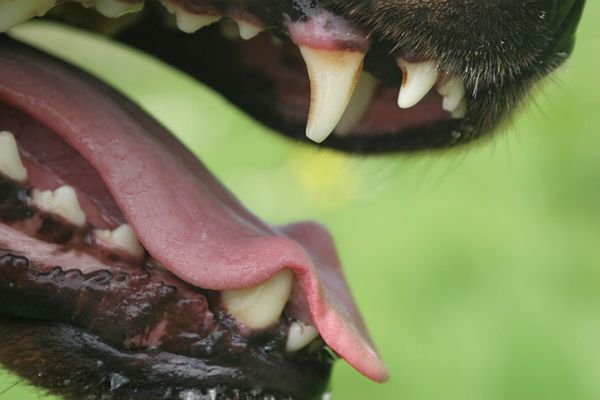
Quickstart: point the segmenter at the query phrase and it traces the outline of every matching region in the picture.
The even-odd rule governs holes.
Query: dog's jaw
[[[151,3],[144,14],[141,10],[142,1],[96,1],[97,10],[112,17],[129,10],[134,16],[112,21],[84,12],[84,20],[77,20],[80,9],[62,5],[52,10],[48,16],[95,30],[110,29],[114,38],[155,55],[209,83],[260,120],[295,138],[304,137],[306,116],[308,139],[348,151],[375,152],[437,148],[460,144],[489,134],[525,97],[530,87],[564,60],[572,45],[572,35],[583,6],[582,0],[562,9],[540,2],[518,14],[525,26],[538,11],[548,10],[546,17],[558,25],[543,25],[540,32],[520,33],[532,36],[529,45],[537,48],[531,53],[502,58],[496,53],[468,53],[474,49],[454,49],[448,44],[432,43],[423,31],[412,36],[368,20],[364,2],[279,2],[267,12],[255,1],[238,1],[225,5],[206,1],[166,0],[167,12]],[[263,261],[253,274],[237,274],[235,279],[219,279],[220,267],[207,273],[196,273],[197,254],[190,254],[204,239],[193,228],[173,242],[169,252],[159,247],[166,236],[155,238],[143,224],[143,217],[131,218],[136,210],[117,201],[121,215],[102,214],[100,220],[92,218],[96,241],[130,262],[148,252],[161,263],[158,275],[162,277],[164,267],[179,278],[168,277],[159,283],[172,282],[183,293],[187,283],[197,290],[220,291],[234,294],[220,297],[219,306],[225,306],[225,325],[231,322],[235,333],[248,338],[274,323],[287,303],[284,322],[266,334],[268,346],[292,351],[283,338],[314,324],[333,349],[374,380],[385,380],[386,373],[353,306],[345,310],[331,298],[348,296],[342,278],[331,286],[329,272],[314,274],[313,263],[338,264],[330,246],[319,254],[313,242],[327,243],[331,238],[314,226],[300,225],[273,231],[246,214],[239,218],[262,235],[291,239],[299,248],[282,245],[269,253],[273,259],[288,250],[296,255],[275,266]],[[7,350],[2,357],[5,363],[34,382],[75,399],[86,393],[80,388],[92,386],[95,394],[107,389],[110,396],[128,398],[153,396],[214,393],[231,397],[240,396],[239,388],[269,396],[310,398],[324,391],[332,358],[317,344],[299,364],[308,371],[288,392],[276,382],[271,384],[257,371],[240,372],[240,381],[207,381],[200,364],[189,365],[196,372],[185,376],[166,369],[156,376],[157,387],[138,385],[145,378],[135,368],[130,370],[131,359],[104,346],[124,344],[101,329],[21,322],[6,320],[3,332],[18,346],[29,346],[45,359],[71,345],[79,357],[68,369],[53,367],[55,374],[31,375],[31,368]],[[59,227],[66,222],[67,230],[80,229],[83,223],[72,213],[60,213],[53,204],[65,193],[34,190],[34,185],[14,186],[23,181],[13,170],[2,173],[10,182],[9,203],[26,198],[25,208],[35,206],[27,215],[53,214],[53,229],[45,241],[65,240]],[[14,282],[22,282],[17,296],[33,292],[37,280],[66,279],[69,268],[47,270],[48,264],[36,265],[9,241],[2,259],[5,272],[2,295],[13,297]],[[266,325],[237,310],[238,298],[248,299],[248,286],[263,286],[276,277],[284,299]],[[100,354],[113,365],[102,372],[104,380],[82,381],[66,390],[55,383],[91,354]],[[418,12],[436,14],[435,2],[380,2],[409,20],[422,23]],[[232,24],[202,29],[191,36],[163,23],[168,12],[175,14],[181,31],[195,31],[228,15],[238,23],[237,32],[242,38],[230,38]],[[234,78],[241,68],[274,88],[264,99],[256,100],[255,79]],[[4,102],[34,117],[36,112],[10,94],[12,78],[4,81]],[[295,270],[304,294],[288,304],[292,279],[280,274],[288,269]],[[113,279],[95,271],[84,271],[84,275],[70,274],[71,282]],[[44,318],[21,307],[3,309],[3,314],[39,320]],[[223,258],[240,271],[257,260],[237,257],[238,265],[229,257],[236,250],[230,247]],[[161,363],[180,362],[161,353],[151,356],[142,369]],[[104,177],[114,199],[122,200],[115,179]],[[189,356],[175,344],[159,344],[160,349]],[[54,1],[31,1],[41,14]],[[39,349],[52,336],[59,345],[44,352]],[[288,77],[270,66],[291,65]],[[291,79],[300,84],[300,90],[285,91]],[[276,59],[254,60],[251,54],[274,55]],[[29,335],[20,343],[16,331],[25,328]],[[199,49],[209,52],[210,57],[193,57]],[[74,146],[92,164],[91,153]],[[7,214],[11,224],[18,222],[12,209]],[[234,200],[225,200],[218,198],[239,212]],[[312,96],[307,96],[309,83],[303,64],[307,65]],[[259,31],[272,27],[275,38]],[[32,234],[24,223],[15,230]],[[103,342],[81,330],[97,333]],[[369,74],[359,75],[364,63]],[[188,222],[182,219],[176,226],[185,226]],[[271,248],[263,242],[255,248]],[[304,378],[316,386],[303,385]],[[16,151],[31,154],[26,147]],[[399,112],[396,103],[408,110]],[[116,228],[114,221],[127,224]],[[175,233],[175,225],[165,230]],[[59,317],[50,320],[65,323]]]

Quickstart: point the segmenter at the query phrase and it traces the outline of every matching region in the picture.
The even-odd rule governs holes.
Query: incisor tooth
[[[291,270],[286,269],[281,271],[266,281],[256,286],[244,289],[231,291],[224,291],[222,294],[222,301],[228,312],[238,320],[253,329],[264,329],[276,323],[280,316],[287,302],[291,292],[293,280],[293,274]]]
[[[378,85],[378,81],[374,76],[367,72],[363,72],[357,84],[351,99],[341,119],[334,130],[337,136],[344,136],[351,132],[361,121],[371,105],[374,95]]]
[[[163,0],[162,3],[168,12],[175,15],[176,23],[179,30],[186,33],[194,33],[200,29],[220,20],[221,16],[209,15],[205,15],[193,14],[174,4]]]
[[[462,99],[457,107],[453,112],[452,110],[452,117],[455,119],[459,119],[464,118],[468,110],[466,98],[462,98]]]
[[[125,1],[119,0],[95,0],[95,6],[96,10],[103,15],[110,18],[117,18],[125,14],[132,13],[136,13],[142,11],[144,4],[143,2],[139,2],[133,3]]]
[[[96,237],[110,246],[113,246],[135,257],[140,257],[144,254],[144,250],[137,238],[131,226],[127,224],[124,224],[112,231],[108,230],[96,230],[95,233]]]
[[[329,136],[341,119],[351,98],[362,69],[364,58],[364,53],[356,51],[335,51],[316,49],[301,45],[300,50],[307,66],[311,87],[311,101],[306,133],[307,137],[319,144]]]
[[[422,100],[434,86],[438,77],[438,72],[436,66],[432,61],[428,61],[417,63],[410,63],[400,58],[397,61],[403,72],[403,82],[399,93],[398,104],[400,108],[408,108],[412,107]]]
[[[41,191],[34,188],[32,195],[34,203],[38,208],[49,213],[57,214],[75,225],[82,226],[86,224],[86,217],[80,206],[75,190],[71,187],[66,185],[60,187],[54,191]]]
[[[11,179],[19,182],[23,182],[27,180],[27,171],[23,165],[18,152],[18,147],[13,134],[7,131],[2,131],[0,134],[0,172]]]
[[[449,112],[455,111],[459,106],[462,100],[465,96],[465,89],[463,80],[457,77],[452,77],[446,82],[438,88],[438,93],[443,96],[443,109]]]
[[[290,326],[286,343],[286,352],[294,352],[299,350],[303,348],[315,339],[318,335],[318,331],[314,326],[310,325],[306,325],[299,322],[293,322]]]
[[[0,0],[0,32],[5,32],[16,25],[37,16],[42,16],[57,2],[54,0]]]
[[[239,34],[241,38],[245,40],[249,40],[257,36],[261,32],[263,31],[263,28],[259,26],[246,22],[247,21],[238,20],[237,22],[239,30]]]

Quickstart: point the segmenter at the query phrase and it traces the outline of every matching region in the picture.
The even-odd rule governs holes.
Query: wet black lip
[[[565,61],[572,50],[575,31],[585,4],[585,0],[576,0],[569,3],[561,3],[559,10],[552,16],[556,21],[551,40],[544,42],[545,49],[536,50],[536,59],[531,61],[526,68],[517,68],[502,78],[490,77],[489,81],[481,80],[485,71],[494,70],[493,65],[481,66],[482,70],[468,66],[445,49],[431,49],[428,56],[437,60],[436,52],[454,69],[462,70],[460,74],[466,82],[468,111],[464,119],[433,121],[427,125],[404,129],[400,132],[379,132],[373,135],[354,137],[350,135],[343,137],[332,135],[320,145],[342,151],[362,154],[408,152],[443,149],[462,145],[484,139],[497,131],[502,122],[510,118],[526,99],[533,85]],[[164,22],[164,11],[159,5],[147,4],[146,11],[139,22],[122,31],[115,39],[153,55],[214,88],[255,119],[285,136],[304,143],[314,144],[304,136],[305,124],[285,117],[273,106],[278,100],[269,94],[268,85],[257,93],[246,93],[231,83],[228,76],[221,76],[202,59],[206,55],[202,46],[211,42],[199,40],[208,32],[217,31],[214,27],[206,28],[195,34],[189,35],[167,27]],[[255,13],[262,12],[269,20],[276,21],[278,9],[287,10],[296,3],[290,1],[276,1],[266,12],[259,2],[250,2],[246,5]],[[375,30],[366,29],[382,48],[394,49],[394,43],[385,41]],[[381,79],[388,84],[397,80],[397,76],[390,79]],[[520,54],[514,54],[516,61]],[[354,21],[359,25],[359,18]],[[341,6],[334,10],[345,8]]]

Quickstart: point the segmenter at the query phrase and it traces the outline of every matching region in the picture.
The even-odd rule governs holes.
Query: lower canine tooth
[[[222,300],[227,311],[239,321],[251,328],[256,329],[263,329],[275,324],[278,320],[288,300],[292,289],[293,279],[293,274],[291,270],[286,269],[281,271],[266,281],[256,286],[244,289],[222,292]]]
[[[367,72],[363,72],[357,84],[351,99],[342,117],[334,131],[339,136],[344,136],[350,133],[361,121],[371,105],[374,95],[378,85],[378,81],[374,76]]]
[[[341,119],[351,98],[362,69],[364,58],[364,53],[356,51],[338,51],[324,50],[301,46],[300,50],[308,69],[311,86],[311,101],[306,133],[307,137],[319,144],[329,136]]]
[[[4,131],[0,133],[0,172],[10,179],[20,182],[25,182],[27,179],[27,171],[23,165],[19,155],[16,141],[12,133]]]
[[[143,1],[141,2],[130,2],[119,0],[96,0],[95,5],[96,10],[101,14],[107,17],[112,18],[117,18],[125,14],[132,13],[136,13],[142,11],[144,5]]]
[[[57,2],[54,0],[0,0],[0,32],[5,32],[16,25],[37,16],[42,16]]]
[[[81,226],[85,225],[86,221],[86,217],[80,206],[75,190],[69,186],[62,186],[54,191],[41,191],[34,188],[32,195],[34,203],[40,210],[58,215],[74,225]]]
[[[465,96],[465,89],[463,80],[457,77],[453,77],[438,88],[438,93],[443,96],[443,104],[442,106],[444,110],[450,112],[454,112],[459,106],[462,100]]]
[[[135,257],[141,257],[144,253],[144,249],[140,244],[132,228],[128,224],[124,224],[112,231],[108,230],[96,230],[95,233],[96,237],[110,246],[113,246]]]
[[[168,12],[175,15],[176,23],[179,30],[186,33],[194,33],[200,29],[220,20],[221,16],[209,15],[205,15],[193,14],[174,4],[163,0],[162,3]]]
[[[294,352],[299,350],[303,348],[311,342],[318,337],[318,331],[314,326],[310,325],[306,325],[299,322],[293,322],[290,326],[287,339],[286,346],[286,352]]]
[[[398,99],[398,104],[400,108],[408,108],[412,107],[421,101],[434,86],[438,77],[438,72],[435,64],[431,61],[427,61],[419,63],[410,63],[400,58],[397,61],[403,72],[403,80]]]

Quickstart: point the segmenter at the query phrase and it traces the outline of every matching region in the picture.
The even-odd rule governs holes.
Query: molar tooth
[[[255,329],[264,329],[276,323],[280,316],[288,300],[292,289],[293,279],[293,274],[291,270],[286,269],[279,272],[272,277],[256,286],[244,289],[222,292],[222,298],[223,304],[231,315],[249,327]]]
[[[25,182],[27,179],[27,171],[23,165],[18,152],[18,147],[13,134],[7,131],[2,131],[0,134],[0,172],[9,178],[19,182]]]
[[[103,15],[110,18],[117,18],[125,14],[132,13],[136,13],[142,11],[144,5],[144,1],[138,2],[129,2],[118,0],[95,0],[95,7],[98,12]]]
[[[80,205],[75,190],[71,187],[66,185],[60,187],[54,191],[41,191],[37,189],[34,189],[32,195],[34,204],[40,209],[47,212],[59,215],[69,222],[73,223],[74,225],[81,226],[85,225],[86,221],[86,217]]]
[[[175,15],[176,23],[179,30],[186,33],[194,33],[200,29],[220,20],[221,16],[211,15],[205,15],[193,14],[178,6],[167,1],[163,0],[161,2],[168,12]]]
[[[124,224],[112,231],[108,230],[95,230],[95,235],[96,237],[110,246],[113,246],[133,256],[138,258],[143,256],[144,250],[137,238],[131,226],[127,224]]]
[[[0,0],[0,32],[5,32],[14,26],[26,21],[37,16],[43,16],[51,7],[55,5],[56,0]]]
[[[341,119],[351,98],[362,69],[364,58],[364,53],[356,51],[336,51],[316,49],[301,45],[300,50],[308,69],[311,87],[311,101],[306,133],[307,137],[319,144],[329,136]]]
[[[317,329],[314,326],[297,322],[293,322],[290,326],[286,343],[286,352],[294,352],[299,350],[303,348],[319,336]]]
[[[452,77],[446,82],[437,89],[438,93],[443,96],[443,109],[449,112],[454,112],[458,108],[461,103],[461,101],[465,96],[465,88],[463,80],[458,77]]]
[[[452,111],[452,117],[455,119],[460,119],[464,118],[468,110],[468,108],[466,98],[463,97],[462,99],[454,111]]]
[[[262,27],[252,24],[242,20],[237,20],[239,30],[239,34],[241,38],[245,40],[249,40],[257,36],[260,32],[264,31]]]
[[[344,136],[351,132],[361,121],[371,105],[374,95],[378,85],[378,81],[374,76],[367,72],[363,72],[357,84],[351,99],[341,119],[334,130],[337,136]]]
[[[428,61],[417,63],[410,63],[399,57],[397,61],[403,72],[403,82],[399,93],[398,104],[400,108],[408,108],[412,107],[422,100],[434,86],[438,77],[438,72],[436,66],[432,61]]]

